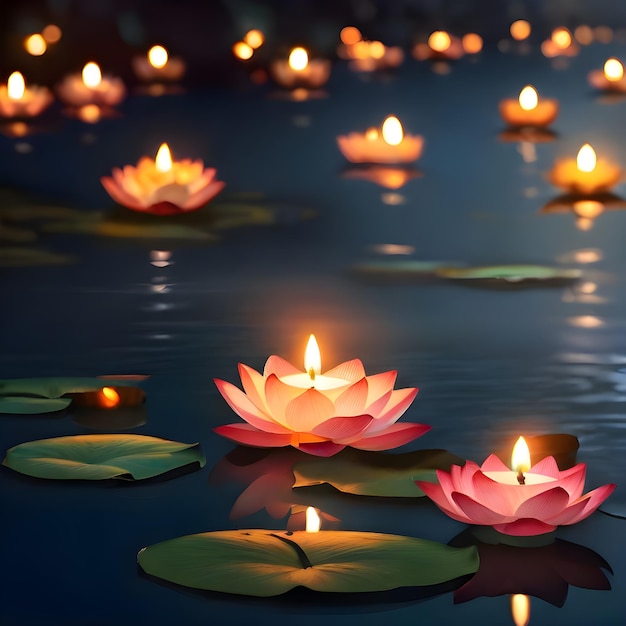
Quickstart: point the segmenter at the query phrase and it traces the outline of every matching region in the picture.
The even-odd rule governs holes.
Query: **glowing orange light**
[[[580,200],[573,203],[573,209],[576,215],[583,218],[593,219],[603,213],[604,209],[604,203],[594,200]]]
[[[37,33],[29,36],[25,39],[24,44],[26,51],[30,54],[34,56],[40,56],[44,54],[47,50],[47,46],[46,42],[44,38],[41,34]]]
[[[601,43],[606,44],[610,43],[613,39],[614,34],[612,28],[608,26],[598,26],[593,29],[594,36],[597,41]]]
[[[361,33],[358,28],[351,26],[346,26],[341,30],[340,35],[341,40],[344,45],[353,45],[358,42],[361,41],[362,37]]]
[[[604,325],[604,321],[600,318],[596,316],[592,315],[583,315],[581,316],[573,317],[568,320],[571,325],[576,327],[588,329],[596,328],[600,327]]]
[[[78,111],[78,118],[87,123],[95,123],[99,121],[101,117],[101,110],[99,106],[93,103],[82,106]]]
[[[256,49],[262,46],[265,40],[262,31],[255,29],[251,29],[253,30],[248,31],[244,37],[243,40],[247,45],[254,49]]]
[[[444,52],[450,47],[452,42],[450,36],[447,32],[443,31],[435,31],[428,37],[428,44],[431,49],[437,52]]]
[[[169,147],[166,143],[162,143],[157,153],[155,159],[155,166],[158,171],[164,173],[169,172],[172,168],[172,160],[171,153]]]
[[[306,510],[306,532],[315,533],[319,532],[321,525],[321,520],[315,508],[309,505]]]
[[[618,81],[622,79],[624,75],[624,68],[622,64],[618,59],[614,58],[610,58],[605,62],[603,70],[605,76],[607,80],[614,82]]]
[[[466,53],[471,54],[477,54],[482,50],[483,46],[483,40],[481,36],[475,33],[469,33],[464,35],[462,39],[462,44],[464,49]]]
[[[85,85],[86,86],[93,89],[98,87],[101,83],[102,77],[101,71],[98,65],[94,62],[88,62],[84,67],[82,71],[82,80]]]
[[[566,28],[562,27],[559,27],[552,32],[551,38],[556,46],[562,49],[568,48],[572,43],[572,39],[570,31]]]
[[[113,408],[119,405],[120,401],[120,397],[118,393],[114,388],[110,387],[103,387],[100,392],[99,399],[99,404],[104,408]]]
[[[576,161],[578,170],[582,172],[591,172],[595,169],[597,161],[596,153],[590,144],[584,144],[578,152]]]
[[[385,54],[385,47],[383,43],[379,41],[373,41],[369,43],[368,49],[370,56],[375,59],[382,59]]]
[[[372,127],[373,128],[370,128],[366,131],[365,136],[367,140],[372,141],[377,139],[379,135],[379,133],[377,129]]]
[[[312,380],[314,380],[316,375],[321,375],[321,354],[315,336],[311,333],[306,347],[304,361],[305,371],[308,373]]]
[[[56,24],[50,24],[45,26],[41,32],[41,34],[46,42],[49,44],[53,44],[58,42],[62,36],[62,31]]]
[[[511,596],[511,612],[515,626],[528,626],[530,619],[530,600],[528,596],[523,594],[515,594]]]
[[[402,142],[404,133],[400,122],[396,116],[388,116],[384,121],[382,127],[382,135],[385,142],[390,145],[398,145]]]
[[[530,35],[532,30],[529,22],[525,20],[521,19],[513,22],[510,27],[510,32],[513,39],[520,41],[527,39]]]
[[[300,47],[295,47],[290,53],[288,61],[289,66],[292,70],[297,71],[301,71],[305,69],[308,64],[308,53],[304,48]]]
[[[7,84],[8,97],[12,100],[20,100],[24,96],[25,90],[25,81],[23,75],[19,72],[16,71],[11,74],[8,79]]]
[[[594,38],[593,31],[588,25],[579,25],[574,31],[574,36],[577,42],[583,45],[590,45],[593,41]]]
[[[526,85],[521,91],[519,95],[519,103],[521,108],[526,111],[534,110],[538,104],[538,95],[536,90],[530,85]]]
[[[254,53],[254,49],[249,45],[243,41],[239,41],[234,44],[232,50],[234,55],[238,58],[242,60],[248,60],[252,57]]]
[[[513,447],[511,466],[514,471],[522,474],[530,469],[531,465],[530,452],[527,444],[522,436],[520,436]]]
[[[154,45],[148,52],[148,58],[149,62],[154,68],[159,69],[163,68],[167,64],[169,56],[167,50],[163,46],[159,45]]]

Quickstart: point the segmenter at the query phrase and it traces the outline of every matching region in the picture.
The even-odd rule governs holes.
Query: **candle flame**
[[[388,116],[384,121],[382,127],[382,135],[385,142],[390,145],[399,145],[403,139],[403,132],[402,125],[396,116]]]
[[[148,58],[149,62],[154,68],[159,69],[163,68],[167,64],[169,56],[167,50],[163,46],[159,45],[154,45],[148,52]]]
[[[515,626],[528,626],[530,619],[530,599],[527,595],[521,594],[515,594],[511,596],[511,612]]]
[[[31,35],[26,38],[24,42],[24,46],[26,50],[30,55],[35,56],[40,56],[44,54],[47,50],[47,46],[46,42],[44,38],[41,34],[37,33]]]
[[[155,159],[155,163],[156,169],[160,172],[164,173],[169,172],[172,168],[172,160],[171,153],[169,147],[166,143],[162,143],[156,155]]]
[[[311,333],[306,347],[304,361],[305,370],[310,376],[313,381],[316,375],[321,375],[321,354],[315,336]]]
[[[521,108],[525,111],[530,111],[536,109],[538,102],[538,95],[536,90],[530,85],[526,85],[521,91],[519,95],[519,103]]]
[[[295,47],[291,52],[289,56],[288,62],[289,66],[292,70],[298,71],[302,71],[307,67],[308,63],[308,53],[304,48],[300,47]]]
[[[622,64],[618,59],[614,58],[610,58],[605,62],[603,71],[605,76],[608,81],[614,82],[618,81],[622,79],[624,75],[624,68]]]
[[[315,533],[319,532],[321,525],[321,520],[315,508],[309,505],[306,510],[306,532]]]
[[[261,31],[256,29],[252,29],[246,33],[243,39],[246,44],[252,48],[256,49],[263,45],[264,41],[264,36]]]
[[[511,36],[517,41],[521,41],[526,39],[530,36],[531,32],[531,26],[529,22],[525,20],[517,20],[511,24],[510,29]]]
[[[232,49],[234,55],[238,58],[242,60],[248,60],[252,57],[254,53],[254,49],[249,45],[243,41],[239,41],[234,44]]]
[[[580,172],[591,172],[595,169],[597,161],[596,153],[590,144],[584,144],[580,149],[577,155],[577,167]]]
[[[450,36],[447,32],[443,31],[435,31],[428,37],[428,44],[431,49],[437,52],[444,52],[450,47],[452,42]]]
[[[113,408],[119,405],[120,401],[120,397],[118,392],[114,388],[110,387],[102,387],[99,398],[99,404],[104,408]]]
[[[12,100],[20,100],[24,96],[25,90],[25,81],[23,76],[20,72],[16,71],[9,76],[7,84],[8,97]]]
[[[522,474],[530,469],[531,465],[530,452],[528,447],[523,437],[521,435],[515,444],[513,448],[511,465],[512,465],[512,470]]]
[[[84,67],[82,71],[82,78],[84,85],[88,87],[93,89],[98,87],[101,83],[102,77],[101,71],[98,65],[94,62],[88,62]]]

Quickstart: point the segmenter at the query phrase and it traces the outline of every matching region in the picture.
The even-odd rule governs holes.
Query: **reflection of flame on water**
[[[597,316],[591,315],[582,315],[568,318],[567,322],[572,326],[580,328],[589,329],[598,328],[604,326],[605,322]]]
[[[100,120],[101,116],[101,110],[99,106],[95,104],[88,104],[79,108],[77,112],[77,117],[82,121],[88,123],[96,123]]]
[[[373,247],[373,251],[379,254],[386,255],[393,255],[391,256],[400,255],[411,255],[415,252],[415,248],[411,245],[393,244],[379,244],[374,246]]]
[[[391,192],[381,194],[381,201],[385,204],[391,206],[397,206],[406,203],[406,197],[399,193]]]
[[[98,401],[99,405],[103,408],[113,408],[117,407],[120,403],[120,397],[118,393],[114,388],[110,387],[103,387],[100,392],[98,397]]]
[[[530,619],[530,597],[524,594],[515,594],[511,596],[511,612],[515,626],[528,626]]]
[[[165,250],[152,250],[150,253],[150,263],[154,266],[159,268],[163,268],[168,266],[172,264],[171,257],[173,252]]]

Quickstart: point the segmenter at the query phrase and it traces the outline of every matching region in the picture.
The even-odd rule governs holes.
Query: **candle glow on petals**
[[[603,70],[605,77],[608,81],[616,82],[621,80],[624,75],[624,68],[622,64],[618,59],[614,58],[610,58],[605,62]]]
[[[390,145],[398,145],[402,142],[404,133],[400,121],[394,116],[389,116],[384,121],[382,127],[382,135],[385,142]]]
[[[102,78],[101,70],[98,65],[94,62],[88,62],[84,67],[82,71],[82,78],[84,85],[92,89],[96,88],[100,85]]]
[[[321,354],[315,337],[312,333],[310,336],[305,350],[304,363],[305,370],[312,380],[314,380],[316,375],[321,375]]]
[[[511,464],[512,469],[519,474],[522,474],[530,469],[531,465],[530,452],[527,444],[522,436],[520,436],[515,444],[513,448]]]
[[[521,108],[525,111],[530,111],[536,109],[538,104],[538,95],[536,90],[530,85],[526,85],[521,91],[519,95],[519,103]]]
[[[160,147],[156,155],[155,160],[155,167],[159,172],[164,173],[171,171],[172,167],[172,159],[170,150],[167,143],[163,143]]]
[[[169,57],[167,50],[163,46],[159,45],[154,45],[148,52],[148,58],[149,62],[154,68],[159,69],[163,68],[167,64]]]
[[[513,594],[511,597],[511,612],[515,626],[528,626],[530,619],[530,598],[524,594]]]
[[[306,508],[306,532],[311,533],[315,533],[319,532],[321,525],[321,520],[315,508],[311,506]]]
[[[290,52],[288,62],[290,68],[295,71],[300,71],[304,70],[307,66],[309,61],[307,52],[304,48],[300,47],[296,47]]]
[[[450,47],[452,42],[450,36],[447,32],[443,31],[435,31],[428,37],[428,44],[430,48],[436,52],[444,52]]]
[[[590,144],[584,144],[580,149],[577,155],[576,161],[578,170],[582,172],[591,172],[595,169],[597,161],[596,153]]]
[[[8,79],[7,84],[8,97],[12,100],[20,100],[24,96],[25,90],[25,81],[23,76],[20,72],[16,71],[11,74]]]

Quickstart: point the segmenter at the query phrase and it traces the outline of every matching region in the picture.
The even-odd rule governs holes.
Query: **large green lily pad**
[[[512,285],[529,282],[556,283],[569,283],[578,280],[581,276],[581,271],[577,269],[569,269],[557,267],[537,265],[495,265],[497,266],[457,267],[450,267],[438,269],[435,274],[442,278],[460,280],[471,282],[480,281],[497,282]]]
[[[3,465],[21,473],[40,478],[63,480],[102,480],[114,478],[129,480],[140,480],[153,477],[195,463],[204,466],[205,458],[197,444],[188,444],[142,435],[116,434],[90,434],[45,439],[23,443],[8,450]]]
[[[344,593],[385,591],[402,587],[434,585],[476,572],[479,562],[476,547],[455,548],[417,538],[375,533],[350,531],[322,531],[318,533],[254,530],[208,532],[170,540],[142,549],[138,555],[138,563],[148,575],[191,588],[243,595],[265,597],[279,595],[299,586],[322,592]]]
[[[353,271],[360,276],[372,279],[401,281],[411,281],[422,280],[430,278],[435,278],[437,270],[445,267],[449,267],[449,262],[409,259],[386,259],[384,260],[375,260],[358,263],[352,267]]]
[[[436,469],[449,470],[452,464],[463,465],[466,461],[444,450],[422,450],[401,454],[392,454],[346,449],[338,454],[328,458],[313,458],[295,463],[293,469],[295,480],[294,488],[328,483],[340,491],[357,495],[387,497],[420,497],[425,494],[415,483],[416,479],[436,483]]]
[[[0,414],[30,415],[57,412],[63,410],[69,406],[72,402],[71,398],[47,398],[33,397],[11,396],[0,396]]]

